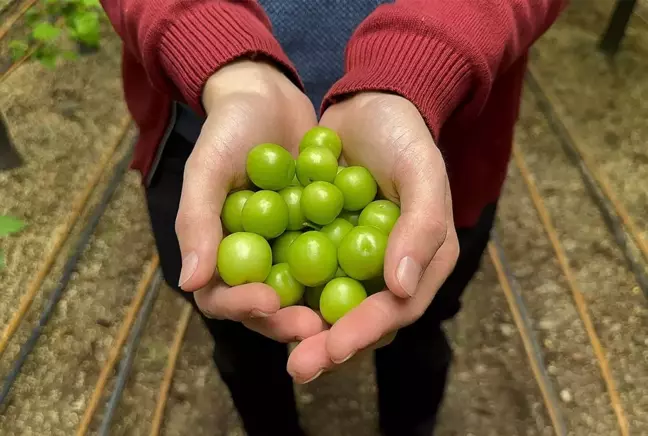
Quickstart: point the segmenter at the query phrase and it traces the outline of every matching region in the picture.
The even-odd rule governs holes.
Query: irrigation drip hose
[[[103,396],[104,390],[113,375],[116,366],[122,353],[123,346],[127,342],[130,332],[151,285],[158,271],[159,258],[156,252],[152,257],[139,283],[123,320],[113,340],[107,357],[104,362],[98,377],[96,381],[94,389],[88,401],[80,423],[76,432],[76,436],[86,436],[92,423],[95,412]]]
[[[18,308],[13,313],[9,322],[0,334],[0,359],[31,306],[61,251],[68,240],[73,229],[77,224],[98,184],[112,161],[116,151],[124,143],[124,139],[127,134],[130,123],[130,116],[122,118],[120,134],[115,141],[105,152],[96,171],[92,171],[92,175],[87,184],[79,196],[75,198],[70,208],[70,213],[66,215],[62,223],[55,227],[52,237],[52,243],[50,248],[45,254],[44,261],[37,270],[33,279],[29,281],[26,291],[20,300]]]
[[[138,349],[141,337],[144,331],[160,289],[161,279],[161,274],[159,269],[150,287],[141,308],[138,314],[127,344],[124,349],[122,358],[118,368],[116,383],[106,407],[106,408],[98,434],[100,436],[109,436],[110,434],[112,420],[128,380],[137,349]]]
[[[575,274],[571,268],[570,263],[540,192],[526,163],[521,150],[517,144],[513,146],[513,159],[521,175],[538,216],[545,232],[551,244],[564,277],[571,292],[573,300],[586,332],[598,363],[604,383],[608,391],[611,405],[617,419],[621,436],[629,436],[629,427],[619,392],[608,361],[606,352],[598,334],[584,294],[580,288]]]
[[[162,381],[153,418],[149,436],[159,436],[162,428],[166,406],[175,370],[181,350],[186,332],[193,313],[193,305],[186,304],[181,315],[176,327],[176,331],[172,346],[169,353],[167,364]]]
[[[554,390],[544,362],[544,358],[542,350],[534,330],[532,321],[525,304],[519,284],[512,272],[495,231],[492,231],[491,240],[488,247],[488,251],[497,273],[500,284],[503,290],[519,332],[534,375],[543,398],[555,432],[556,436],[564,436],[568,434],[565,420],[560,408],[558,398]]]
[[[634,275],[638,285],[647,299],[648,297],[648,277],[642,264],[630,248],[627,234],[624,228],[623,220],[628,223],[630,232],[642,252],[640,235],[638,235],[634,224],[625,211],[620,211],[618,204],[609,197],[609,193],[605,194],[601,184],[592,172],[582,155],[583,151],[575,144],[568,130],[556,112],[550,99],[545,92],[531,69],[527,73],[527,84],[537,98],[537,105],[544,114],[550,127],[558,137],[563,148],[568,156],[576,166],[589,193],[600,212],[605,223],[625,257],[630,269]],[[625,220],[621,219],[620,216],[628,216]]]
[[[74,272],[77,264],[89,242],[103,214],[129,166],[132,154],[129,150],[117,165],[109,184],[100,201],[95,207],[93,212],[83,230],[71,256],[67,260],[58,284],[51,294],[36,326],[27,340],[22,346],[18,355],[4,381],[0,395],[0,411],[3,409],[12,387],[20,374],[22,367],[33,350],[52,315],[57,304],[61,299]]]
[[[37,0],[25,0],[21,2],[19,1],[13,1],[8,4],[0,10],[0,14],[3,14],[14,6],[14,4],[22,3],[14,13],[6,19],[6,20],[0,28],[0,40],[2,40],[10,31],[18,20],[32,7],[39,1]]]

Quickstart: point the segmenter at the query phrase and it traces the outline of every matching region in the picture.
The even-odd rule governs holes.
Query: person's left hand
[[[384,266],[384,276],[388,289],[370,296],[329,329],[307,338],[297,345],[289,357],[287,369],[297,383],[307,383],[362,351],[375,348],[389,342],[399,328],[409,325],[422,316],[440,287],[454,268],[460,250],[453,220],[450,190],[443,159],[421,115],[411,102],[396,95],[377,93],[363,93],[330,107],[323,115],[320,124],[333,129],[340,134],[343,144],[343,159],[347,164],[364,166],[374,175],[384,197],[401,205],[401,215],[389,237]]]

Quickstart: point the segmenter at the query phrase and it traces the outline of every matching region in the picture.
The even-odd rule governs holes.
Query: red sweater
[[[392,4],[381,5],[359,26],[347,46],[344,76],[332,88],[325,99],[322,110],[346,94],[362,91],[391,91],[405,97],[415,104],[424,117],[446,160],[454,204],[456,226],[462,227],[474,224],[484,206],[498,199],[506,173],[518,111],[528,48],[555,20],[566,0],[397,0]],[[197,113],[204,114],[201,102],[202,87],[213,72],[231,60],[252,54],[263,54],[283,66],[295,83],[300,83],[296,72],[272,34],[270,24],[261,7],[253,0],[101,0],[111,21],[124,42],[123,73],[126,101],[140,132],[132,166],[145,174],[150,170],[155,153],[168,123],[172,99],[187,102]]]

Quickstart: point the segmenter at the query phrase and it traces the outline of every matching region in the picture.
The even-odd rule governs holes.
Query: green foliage
[[[24,16],[25,23],[31,31],[28,38],[24,40],[15,40],[10,42],[10,51],[13,59],[17,60],[27,55],[31,55],[47,67],[51,68],[55,67],[58,59],[62,58],[68,60],[75,59],[79,56],[75,50],[63,49],[65,39],[92,49],[98,48],[100,43],[100,32],[103,13],[99,0],[41,0],[41,4],[31,8]]]
[[[32,38],[36,41],[46,43],[57,40],[61,33],[61,29],[47,22],[38,22],[32,30]]]
[[[25,223],[18,219],[13,217],[0,215],[0,237],[7,236],[18,232],[25,227]],[[4,257],[2,252],[0,250],[0,270],[5,266],[5,262]]]
[[[19,232],[21,230],[25,227],[25,223],[19,219],[9,216],[4,216],[0,215],[0,237],[2,237]]]

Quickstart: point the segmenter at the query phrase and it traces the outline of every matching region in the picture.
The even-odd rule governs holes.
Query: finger
[[[313,311],[307,307],[299,306],[292,306],[281,309],[274,314],[266,318],[259,318],[246,320],[243,322],[246,327],[274,340],[281,342],[285,342],[302,341],[325,330],[326,326],[322,319]]]
[[[362,360],[368,358],[376,350],[391,344],[396,337],[397,332],[393,332],[383,337],[377,342],[355,353],[348,359],[342,362],[338,363],[333,362],[335,365],[331,367],[327,370],[327,374],[335,371],[339,368],[353,368],[360,365]]]
[[[446,208],[446,174],[444,164],[440,153],[430,138],[430,141],[419,141],[404,149],[394,169],[394,182],[400,198],[401,214],[390,235],[385,260],[385,280],[388,288],[397,296],[407,298],[414,296],[418,290],[421,277],[437,251],[445,241],[447,233]]]
[[[333,363],[329,358],[325,345],[329,331],[325,330],[313,336],[307,338],[296,346],[290,355],[287,364],[287,370],[296,383],[303,384],[310,382],[332,367]]]
[[[340,364],[350,359],[360,351],[377,343],[385,336],[397,330],[400,326],[404,314],[411,302],[396,296],[389,291],[381,291],[367,298],[357,307],[337,321],[331,328],[327,340],[326,347],[329,359],[336,364]]]
[[[444,282],[454,267],[458,251],[456,237],[453,232],[445,244],[441,247],[425,272],[420,283],[421,290],[414,297],[407,299],[400,298],[389,291],[382,291],[370,296],[359,305],[336,322],[329,331],[326,346],[329,357],[334,363],[342,363],[354,356],[358,351],[373,346],[391,334],[395,333],[399,329],[410,324],[422,316],[439,288]]]
[[[280,301],[278,296],[272,288],[264,284],[258,283],[247,284],[231,288],[221,282],[217,283],[194,292],[194,298],[200,310],[209,318],[234,320],[240,321],[252,318],[266,318],[276,313],[280,307]]]
[[[361,360],[374,351],[381,348],[386,346],[392,343],[396,337],[397,331],[395,331],[384,336],[376,342],[369,345],[352,354],[348,359],[338,362],[332,361],[336,365],[332,367],[326,372],[331,372],[335,371],[339,367],[343,367],[347,368],[352,366],[356,363]],[[329,335],[329,341],[330,339],[330,333]],[[329,359],[331,357],[329,354]]]
[[[226,159],[221,156],[217,146],[201,135],[185,167],[181,198],[175,226],[182,256],[182,268],[178,286],[187,291],[193,291],[205,286],[214,274],[217,258],[217,248],[222,238],[222,230],[220,218],[221,209],[230,187],[228,181],[232,172]]]
[[[339,365],[331,360],[327,350],[326,345],[330,339],[330,331],[323,331],[306,339],[297,345],[289,357],[287,367],[288,371],[296,382],[302,384],[308,383],[319,377],[322,373],[335,371]],[[370,346],[349,357],[357,357],[352,361],[357,361],[361,355],[390,344],[396,336],[396,332],[385,336]],[[347,362],[344,366],[348,366],[351,362]]]

